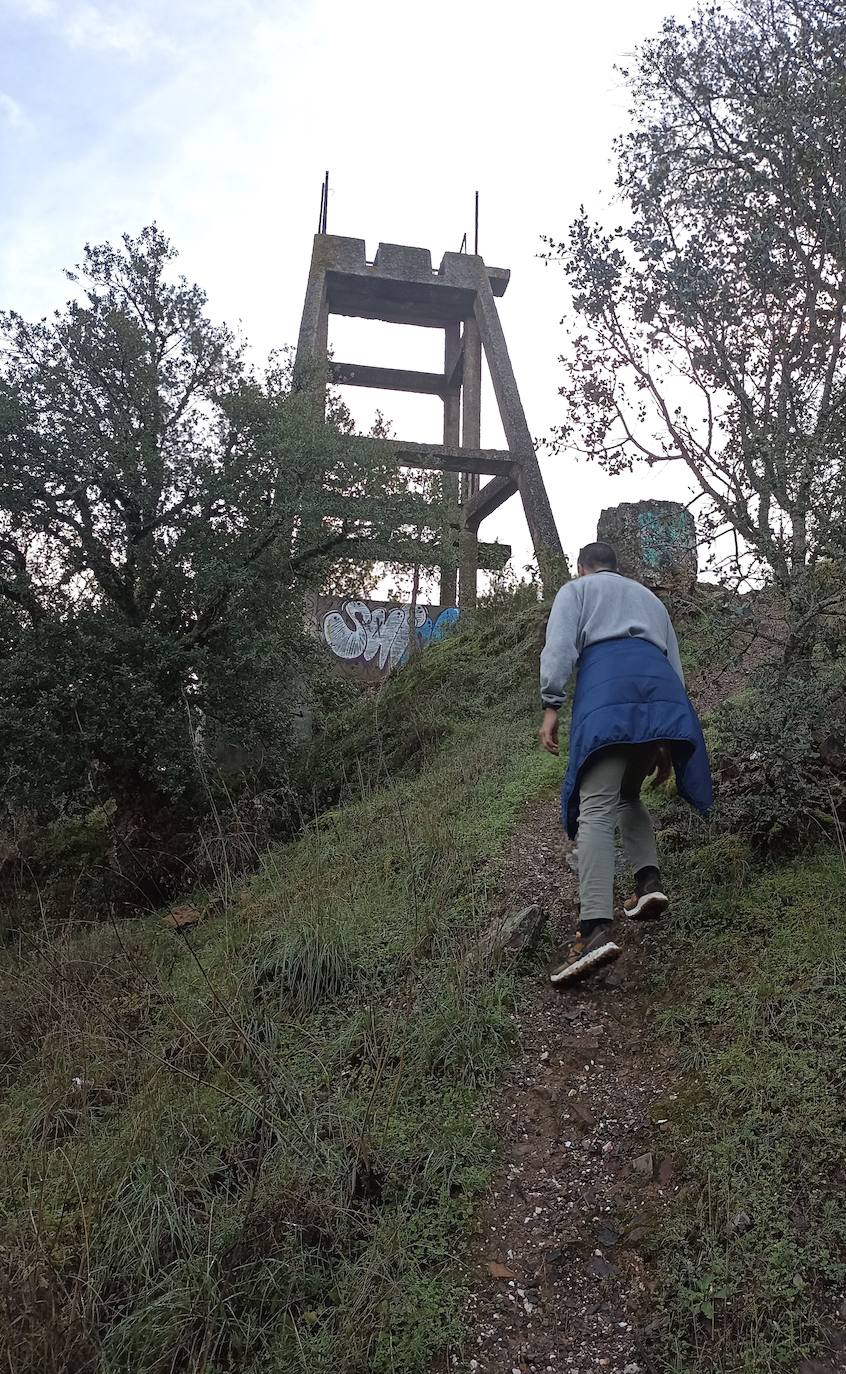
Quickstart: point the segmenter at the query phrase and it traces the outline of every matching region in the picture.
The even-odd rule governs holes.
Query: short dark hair
[[[606,542],[599,541],[585,545],[578,554],[578,564],[588,570],[608,570],[616,572],[618,568],[618,561],[616,551],[612,545]]]

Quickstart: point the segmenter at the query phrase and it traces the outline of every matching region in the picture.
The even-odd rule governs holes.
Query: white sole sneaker
[[[631,919],[640,920],[657,919],[665,913],[669,906],[669,898],[661,891],[646,894],[639,898],[634,906],[624,906],[625,914]]]
[[[580,959],[568,964],[562,964],[549,974],[549,979],[552,984],[557,985],[576,980],[598,966],[615,960],[621,955],[621,948],[612,941],[608,941],[583,955]]]

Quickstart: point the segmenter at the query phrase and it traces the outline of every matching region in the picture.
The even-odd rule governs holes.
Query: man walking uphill
[[[661,916],[670,904],[662,886],[652,822],[639,794],[645,778],[657,769],[661,755],[669,751],[681,796],[705,815],[713,802],[709,765],[701,727],[686,694],[677,641],[667,610],[653,592],[618,573],[616,551],[607,543],[593,543],[580,550],[577,578],[560,588],[550,614],[541,662],[541,695],[545,713],[539,741],[551,753],[558,754],[558,715],[573,668],[579,664],[572,711],[569,762],[561,797],[562,820],[571,839],[577,836],[581,910],[578,936],[549,977],[556,985],[576,981],[618,957],[621,950],[612,938],[615,832],[619,824],[625,856],[635,873],[636,895],[625,905],[629,917],[641,920]]]

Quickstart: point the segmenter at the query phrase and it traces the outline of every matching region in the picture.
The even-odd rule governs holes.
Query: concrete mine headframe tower
[[[449,525],[443,536],[452,551],[441,567],[441,605],[456,604],[456,562],[458,566],[460,605],[475,605],[479,562],[478,532],[481,522],[513,494],[520,494],[545,590],[553,593],[561,579],[563,553],[516,384],[495,300],[505,292],[511,272],[487,266],[478,254],[448,252],[435,272],[428,249],[380,243],[374,262],[368,264],[363,240],[318,233],[315,239],[297,351],[296,370],[324,391],[327,382],[440,396],[444,404],[443,445],[389,440],[399,465],[444,473]],[[432,373],[327,361],[329,314],[349,316],[440,329],[444,334],[444,372]],[[507,450],[480,449],[482,349],[487,361],[507,443]]]

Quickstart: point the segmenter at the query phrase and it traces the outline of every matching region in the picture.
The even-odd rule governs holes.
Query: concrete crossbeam
[[[514,483],[515,457],[506,450],[467,449],[460,447],[449,448],[442,445],[412,442],[401,440],[375,440],[362,436],[349,436],[345,442],[350,445],[361,444],[377,444],[390,452],[400,466],[446,472],[473,473],[484,475],[506,476]]]
[[[477,530],[482,521],[492,514],[519,489],[517,482],[513,477],[500,475],[482,486],[469,501],[464,509],[464,519],[466,526],[472,530]]]
[[[511,546],[495,542],[478,541],[476,547],[476,564],[479,571],[500,571],[505,568],[511,556]],[[442,553],[439,545],[428,546],[425,566],[435,569],[441,566]]]
[[[455,576],[458,564],[459,545],[447,534],[445,543],[441,532],[432,526],[424,531],[425,537],[415,552],[414,559],[423,567],[434,569],[449,570]],[[510,545],[494,541],[477,541],[478,567],[480,571],[501,571],[508,563],[512,551]],[[366,503],[357,498],[350,498],[344,502],[344,513],[347,518],[355,519],[359,509],[363,520],[367,518]],[[391,561],[401,565],[412,566],[412,555],[408,559],[407,564],[400,553],[396,551],[391,553]],[[402,517],[395,516],[396,523],[393,529],[383,531],[387,539],[402,528]],[[419,536],[421,529],[418,516],[409,516],[408,526],[414,526]],[[329,518],[336,518],[335,512],[328,512]]]
[[[421,394],[443,395],[446,388],[445,374],[336,362],[330,362],[329,367],[329,381],[337,385],[347,385]]]
[[[438,271],[433,270],[430,250],[410,246],[380,243],[373,262],[367,262],[365,240],[318,233],[314,239],[312,266],[319,269],[364,278],[363,290],[372,290],[374,281],[418,282],[448,289],[457,285],[473,287],[473,276],[480,270],[488,276],[494,296],[500,297],[505,293],[510,279],[510,270],[485,265],[481,257],[473,254],[450,252],[445,253]]]

